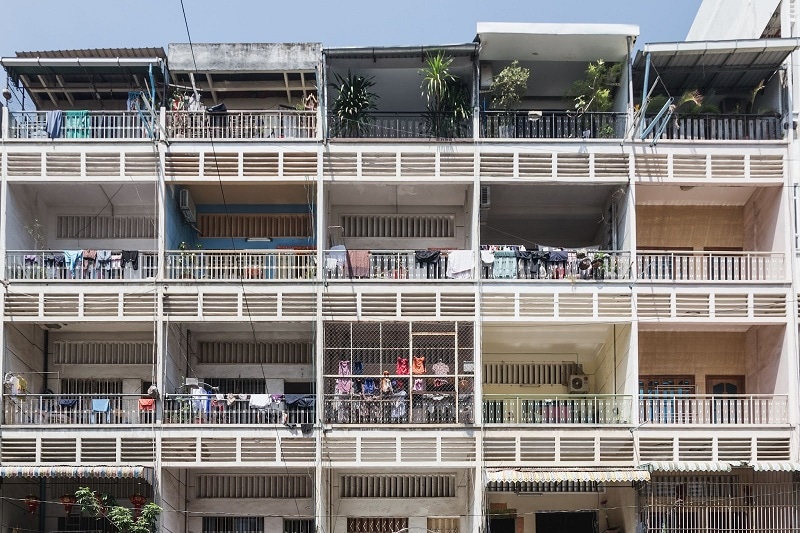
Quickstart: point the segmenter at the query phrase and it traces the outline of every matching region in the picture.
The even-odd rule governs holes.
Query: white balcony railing
[[[233,140],[260,139],[314,139],[317,135],[317,111],[304,111],[286,110],[264,111],[236,110],[221,112],[195,111],[167,111],[167,133],[170,139],[229,139]]]
[[[166,251],[166,279],[213,280],[314,280],[316,273],[316,252],[312,250],[243,250],[239,251],[223,250],[194,250],[190,251]]]
[[[625,395],[507,395],[489,394],[483,396],[483,421],[488,424],[561,424],[604,425],[629,424],[632,420],[631,416],[633,400],[631,396]]]
[[[91,255],[85,254],[83,250],[67,251],[42,250],[36,251],[17,251],[7,251],[6,258],[6,279],[17,280],[130,280],[152,279],[157,276],[158,258],[156,251],[114,251],[107,254],[96,250]]]
[[[3,394],[5,425],[63,425],[122,424],[151,424],[154,420],[155,406],[153,400],[136,394],[25,394],[16,395]]]
[[[472,393],[440,392],[412,392],[408,394],[404,391],[385,395],[339,394],[325,394],[325,422],[333,424],[443,424],[474,423],[473,407],[474,401]]]
[[[42,140],[57,139],[116,139],[151,139],[153,128],[146,116],[137,112],[91,111],[65,111],[60,113],[41,111],[11,111],[9,115],[9,136],[13,139],[38,139]]]
[[[286,425],[313,424],[315,420],[315,408],[313,404],[313,395],[289,395],[289,400],[285,397],[272,399],[266,404],[254,405],[249,396],[229,398],[225,395],[207,395],[176,394],[164,396],[164,424],[222,424],[226,425],[245,424],[282,424]],[[295,402],[298,398],[304,400],[300,406]],[[310,396],[312,405],[308,405]]]
[[[452,272],[448,276],[448,263],[449,257],[447,252],[437,252],[406,250],[325,250],[324,269],[326,279],[375,279],[398,280],[439,280],[454,276]],[[470,269],[468,277],[472,277]]]
[[[788,395],[727,395],[723,396],[667,393],[645,394],[639,398],[639,421],[655,424],[684,425],[713,425],[784,424],[788,423]]]
[[[611,251],[602,251],[580,252],[574,250],[568,251],[525,251],[499,250],[497,251],[482,251],[482,259],[486,253],[491,262],[483,262],[482,275],[484,279],[499,279],[566,280],[572,281],[581,280],[591,281],[626,280],[631,278],[631,252]]]
[[[783,281],[785,277],[785,254],[772,252],[715,252],[711,251],[697,252],[649,251],[637,251],[637,276],[643,280],[696,281]]]

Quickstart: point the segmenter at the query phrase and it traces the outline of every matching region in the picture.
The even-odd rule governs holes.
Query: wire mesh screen
[[[473,423],[474,324],[470,322],[334,322],[325,324],[324,377],[327,421],[331,423],[434,423],[438,424]]]
[[[733,533],[778,531],[787,532],[800,532],[800,516],[796,511],[800,502],[800,484],[793,473],[755,473],[752,482],[737,474],[722,475],[664,476],[654,477],[649,487],[643,487],[640,492],[640,502],[644,504],[641,518],[648,526],[648,531],[658,531],[662,533],[676,533],[690,531],[710,533],[720,531]]]

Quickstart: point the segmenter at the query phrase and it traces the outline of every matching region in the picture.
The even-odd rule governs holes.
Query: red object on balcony
[[[70,514],[73,507],[76,502],[76,498],[73,496],[68,494],[64,494],[59,499],[61,504],[64,506],[65,512],[68,516]]]
[[[136,516],[138,517],[140,513],[142,506],[146,503],[146,498],[140,494],[136,493],[130,497],[131,504],[133,504]]]
[[[25,497],[25,503],[29,513],[34,514],[38,508],[40,502],[36,496],[32,494]]]

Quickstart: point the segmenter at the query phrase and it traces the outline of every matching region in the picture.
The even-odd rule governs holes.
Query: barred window
[[[203,517],[203,533],[264,533],[264,517]]]
[[[347,533],[392,533],[408,528],[408,519],[397,517],[380,517],[376,518],[366,517],[348,517],[347,522]]]
[[[283,533],[314,533],[315,529],[314,520],[310,519],[284,519]]]

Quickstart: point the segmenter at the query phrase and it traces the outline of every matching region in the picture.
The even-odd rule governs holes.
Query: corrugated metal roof
[[[757,86],[761,81],[770,77],[779,69],[791,52],[798,48],[800,42],[796,39],[756,39],[750,40],[671,43],[649,44],[639,51],[634,62],[634,92],[642,92],[647,53],[651,58],[650,85],[659,76],[671,95],[679,95],[688,90],[696,89],[705,94],[711,91],[718,93],[749,90]]]
[[[155,57],[162,58],[166,58],[166,54],[163,48],[159,47],[148,47],[144,48],[114,48],[92,49],[59,50],[45,51],[16,51],[16,57],[25,58],[64,58],[68,59],[81,58],[150,58]]]
[[[83,467],[63,466],[7,466],[0,466],[0,478],[114,478],[143,479],[151,483],[153,482],[153,468],[140,466],[87,466]]]
[[[729,472],[732,468],[732,463],[728,462],[699,462],[664,461],[660,462],[652,462],[642,466],[648,468],[650,472]]]
[[[778,471],[791,472],[800,471],[800,462],[756,462],[751,464],[754,471]]]

